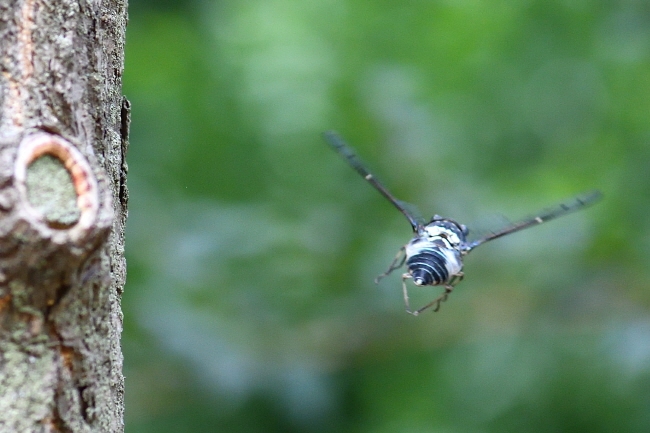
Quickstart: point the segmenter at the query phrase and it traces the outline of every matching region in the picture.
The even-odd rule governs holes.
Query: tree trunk
[[[0,415],[0,432],[123,432],[123,382],[120,343],[122,324],[120,301],[125,279],[124,238],[127,199],[125,158],[129,121],[129,104],[121,95],[127,0],[0,0]]]

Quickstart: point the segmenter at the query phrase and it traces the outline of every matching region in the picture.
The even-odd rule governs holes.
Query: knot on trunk
[[[110,196],[102,193],[103,171],[93,166],[77,147],[67,140],[58,135],[38,131],[25,133],[13,160],[13,181],[4,183],[0,195],[5,199],[0,201],[0,298],[10,294],[15,301],[21,297],[21,304],[42,312],[57,302],[67,289],[78,280],[86,278],[82,275],[84,266],[90,256],[104,243],[112,225],[112,205]],[[4,281],[12,281],[11,287],[2,287]],[[6,163],[8,158],[0,159]]]

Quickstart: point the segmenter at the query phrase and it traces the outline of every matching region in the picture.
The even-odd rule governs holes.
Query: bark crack
[[[5,111],[7,115],[14,127],[22,127],[24,124],[24,102],[27,97],[28,89],[27,83],[33,77],[34,71],[34,45],[32,35],[35,24],[35,18],[36,0],[25,0],[20,10],[20,15],[17,20],[17,29],[18,31],[17,40],[19,56],[18,63],[20,66],[20,76],[18,77],[5,70],[3,74],[8,83],[8,96],[5,102]]]

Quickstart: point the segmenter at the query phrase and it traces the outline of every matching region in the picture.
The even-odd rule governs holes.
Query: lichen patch
[[[31,206],[42,214],[47,224],[54,228],[63,228],[72,226],[79,220],[81,212],[77,204],[77,195],[71,175],[59,158],[46,154],[37,158],[28,166],[26,180],[27,198]]]

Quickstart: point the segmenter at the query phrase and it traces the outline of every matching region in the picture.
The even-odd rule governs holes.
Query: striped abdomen
[[[408,258],[406,263],[410,273],[416,285],[435,285],[447,283],[449,281],[450,273],[448,267],[448,256],[438,247],[433,247],[425,248]]]

